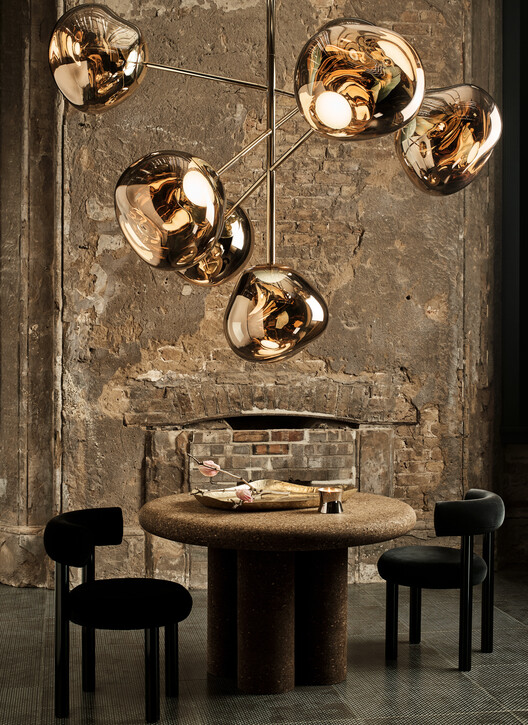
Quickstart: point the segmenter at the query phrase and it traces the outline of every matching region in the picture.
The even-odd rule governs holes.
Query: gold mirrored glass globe
[[[396,135],[396,150],[405,171],[414,184],[424,192],[440,195],[448,195],[460,190],[473,181],[485,165],[501,135],[502,125],[500,113],[492,97],[482,89],[474,85],[464,84],[445,88],[428,90],[417,117]]]
[[[327,137],[358,140],[371,138],[391,133],[407,124],[418,112],[425,90],[424,72],[418,55],[412,46],[400,35],[355,18],[331,21],[311,38],[300,53],[296,66],[294,87],[298,106],[310,126]]]
[[[132,164],[121,176],[115,189],[115,201],[116,215],[123,234],[137,254],[146,262],[155,267],[182,271],[196,264],[207,254],[222,231],[225,200],[223,186],[215,171],[202,160],[184,152],[176,151],[162,151],[149,154]]]
[[[323,332],[328,322],[328,311],[325,301],[313,287],[299,274],[289,267],[277,265],[263,265],[250,268],[243,273],[229,301],[224,320],[224,330],[228,343],[236,354],[250,362],[273,362],[283,360],[293,356]]]
[[[215,286],[227,281],[240,272],[248,261],[253,251],[253,231],[251,223],[245,212],[241,207],[237,207],[225,220],[221,234],[203,258],[195,265],[180,273],[187,281],[200,286]],[[234,203],[228,200],[225,207],[229,208]]]
[[[70,103],[80,110],[87,112],[102,112],[120,103],[134,91],[142,80],[146,70],[147,50],[139,28],[121,18],[104,5],[86,4],[71,9],[59,19],[52,34],[49,46],[49,64],[55,81],[60,91]]]

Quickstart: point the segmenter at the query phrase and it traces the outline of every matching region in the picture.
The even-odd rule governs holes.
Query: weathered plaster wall
[[[43,523],[54,513],[56,474],[60,448],[56,447],[57,415],[60,391],[56,375],[55,355],[60,348],[59,310],[61,302],[56,282],[61,270],[55,252],[58,237],[55,209],[55,185],[60,167],[61,145],[57,127],[58,105],[47,63],[47,41],[50,19],[56,12],[55,2],[45,0],[39,3],[23,0],[17,3],[0,3],[1,91],[0,230],[0,578],[13,584],[25,585],[45,582],[47,565],[43,555],[41,534]]]
[[[419,519],[414,537],[431,537],[433,502],[458,495],[471,484],[491,488],[493,472],[493,329],[495,233],[494,163],[469,190],[444,199],[424,196],[408,182],[396,158],[391,137],[349,144],[313,138],[278,172],[278,261],[297,268],[325,294],[332,318],[325,334],[290,362],[260,367],[241,361],[230,351],[222,333],[223,313],[234,283],[207,292],[184,283],[178,275],[152,270],[133,253],[118,230],[113,211],[113,190],[118,177],[130,163],[150,151],[174,148],[190,151],[218,167],[265,128],[265,99],[261,93],[150,71],[135,97],[102,116],[85,115],[65,106],[55,156],[60,164],[61,191],[55,203],[63,258],[50,262],[54,270],[63,269],[60,283],[61,321],[53,352],[61,355],[61,380],[54,393],[60,397],[62,452],[55,485],[46,471],[46,505],[37,518],[41,526],[51,510],[104,504],[123,506],[127,523],[126,545],[107,570],[140,571],[151,561],[136,515],[146,495],[145,427],[172,427],[197,418],[254,410],[337,413],[362,424],[385,426],[393,432],[393,493],[414,505]],[[308,37],[331,17],[359,16],[402,33],[420,52],[429,88],[473,81],[497,95],[499,68],[489,65],[497,56],[498,2],[400,1],[289,0],[278,4],[278,85],[291,90],[296,56]],[[260,0],[141,0],[107,0],[112,9],[140,26],[150,46],[150,60],[253,80],[265,78],[265,4]],[[236,198],[262,171],[263,148],[224,176],[228,198]],[[245,205],[257,232],[253,264],[264,261],[264,195],[260,192]],[[305,132],[304,122],[299,118],[280,133],[279,153]],[[51,119],[56,95],[46,86],[48,112]],[[9,522],[16,499],[8,492],[5,507]],[[291,100],[279,100],[279,116],[292,108]],[[49,15],[41,23],[43,37],[53,29]],[[28,564],[34,582],[46,579]],[[49,81],[47,67],[35,70]],[[12,578],[4,565],[2,577]]]

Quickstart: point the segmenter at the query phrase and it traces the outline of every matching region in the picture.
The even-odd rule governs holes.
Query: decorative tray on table
[[[198,489],[191,492],[198,502],[207,507],[227,510],[256,511],[294,509],[319,507],[319,497],[318,488],[323,486],[300,485],[271,479],[262,479],[250,482],[253,501],[242,501],[236,495],[236,487],[230,487],[214,490],[206,490]],[[357,489],[349,485],[344,485],[342,500],[346,501]],[[332,485],[329,481],[328,486]]]

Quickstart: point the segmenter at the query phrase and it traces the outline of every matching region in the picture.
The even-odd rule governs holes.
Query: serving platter
[[[318,489],[323,486],[302,485],[271,479],[261,479],[251,482],[253,501],[249,502],[241,501],[236,495],[236,487],[230,487],[214,490],[195,489],[191,492],[199,503],[210,508],[229,510],[254,511],[297,509],[319,507],[319,496]],[[357,489],[349,485],[344,485],[342,501],[346,501]],[[330,481],[327,486],[333,486]]]

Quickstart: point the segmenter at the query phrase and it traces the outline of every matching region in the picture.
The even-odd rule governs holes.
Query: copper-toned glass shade
[[[424,74],[420,59],[411,45],[398,34],[351,17],[334,21],[325,26],[308,41],[298,59],[295,74],[295,94],[299,108],[311,127],[328,137],[343,139],[368,139],[393,132],[407,124],[418,112],[425,90]]]
[[[425,192],[440,195],[449,195],[465,187],[477,176],[490,156],[501,135],[502,125],[500,113],[492,97],[479,87],[466,84],[427,91],[418,116],[396,135],[396,149],[401,162],[408,176],[418,188]]]
[[[65,13],[56,24],[49,44],[49,63],[56,84],[68,101],[81,111],[100,112],[115,106],[133,92],[142,80],[146,69],[147,51],[139,29],[118,16],[108,8],[102,5],[85,4],[74,8]]]
[[[215,286],[227,281],[240,272],[251,256],[253,249],[253,231],[251,223],[245,212],[241,207],[237,207],[226,219],[220,236],[202,259],[195,265],[181,273],[187,281],[202,286]],[[233,202],[228,200],[226,204],[228,210]]]
[[[273,362],[292,357],[324,331],[328,321],[328,311],[325,301],[313,287],[300,275],[288,267],[277,265],[254,266],[243,273],[231,297],[225,314],[224,327],[226,337],[233,351],[241,357],[252,362]]]
[[[115,189],[115,203],[117,219],[127,240],[141,258],[154,267],[175,269],[181,271],[193,266],[207,254],[222,231],[225,199],[222,183],[214,170],[200,159],[180,151],[161,151],[149,154],[132,164],[121,176]]]

